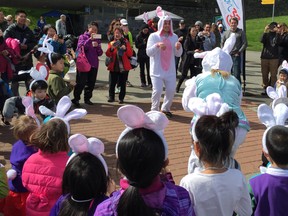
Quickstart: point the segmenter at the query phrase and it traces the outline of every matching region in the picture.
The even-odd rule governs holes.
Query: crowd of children
[[[70,110],[72,103],[68,95],[76,84],[75,80],[63,81],[64,59],[62,54],[52,52],[52,45],[46,40],[49,36],[53,42],[55,34],[53,27],[47,27],[47,35],[42,38],[42,45],[37,45],[32,51],[38,61],[36,67],[30,70],[30,74],[33,79],[26,97],[15,96],[6,100],[2,113],[4,122],[9,123],[15,112],[19,114],[13,125],[15,140],[10,156],[11,168],[5,175],[4,165],[0,164],[0,211],[6,215],[36,216],[41,215],[58,215],[133,216],[131,215],[146,216],[169,215],[173,216],[232,215],[285,215],[288,210],[285,203],[288,192],[287,186],[288,182],[288,129],[284,127],[288,114],[288,108],[278,96],[272,103],[272,108],[267,105],[260,105],[258,111],[259,119],[269,128],[264,132],[262,142],[264,155],[270,163],[265,172],[246,181],[234,156],[240,144],[242,144],[249,129],[249,123],[241,108],[241,87],[238,80],[230,75],[232,60],[229,54],[235,43],[235,35],[231,35],[222,49],[216,48],[211,51],[194,55],[195,58],[202,58],[203,73],[187,81],[182,100],[183,108],[195,114],[191,123],[192,149],[188,165],[188,174],[176,185],[170,172],[166,172],[165,168],[169,163],[168,144],[163,133],[169,122],[164,112],[154,111],[146,112],[134,105],[125,105],[118,109],[117,116],[126,126],[116,142],[115,150],[118,168],[121,174],[120,188],[116,190],[107,165],[102,155],[104,151],[104,143],[95,137],[87,138],[80,134],[70,135],[69,120],[82,118],[88,112],[83,109]],[[284,61],[274,91],[287,96],[287,62]],[[109,92],[114,95],[116,80]],[[5,56],[12,55],[7,52],[1,53]],[[0,46],[2,41],[0,31]]]

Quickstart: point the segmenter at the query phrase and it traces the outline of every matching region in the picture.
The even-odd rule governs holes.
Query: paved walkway
[[[117,101],[117,95],[115,103],[107,103],[108,89],[108,72],[104,65],[104,55],[101,59],[101,64],[98,75],[98,80],[94,91],[94,95],[92,101],[96,103],[92,107],[83,103],[83,108],[87,108],[88,114],[83,119],[71,122],[72,134],[77,133],[82,133],[89,137],[94,136],[102,140],[105,145],[105,158],[108,164],[112,176],[117,179],[115,151],[115,143],[124,126],[116,116],[117,110],[120,106]],[[262,134],[265,128],[258,120],[256,111],[259,104],[263,102],[269,103],[271,99],[260,97],[261,87],[261,77],[259,59],[260,54],[256,52],[247,52],[247,59],[246,68],[247,72],[245,96],[243,98],[242,107],[250,122],[251,126],[251,130],[248,134],[244,144],[240,148],[236,154],[236,158],[240,163],[244,174],[247,175],[257,172],[261,157],[261,144]],[[176,96],[172,107],[173,117],[165,131],[165,135],[167,139],[169,147],[169,155],[170,163],[169,167],[174,177],[177,184],[187,172],[187,163],[190,152],[191,138],[188,132],[192,114],[183,111],[181,103],[181,90]],[[134,104],[139,106],[145,111],[149,111],[150,107],[150,103],[151,89],[146,89],[140,88],[139,67],[135,70],[130,71],[129,78],[134,87],[128,87],[125,99],[125,104]],[[6,167],[10,166],[9,161],[9,157],[12,145],[15,140],[11,131],[8,127],[4,127],[0,125],[0,157],[6,161]]]

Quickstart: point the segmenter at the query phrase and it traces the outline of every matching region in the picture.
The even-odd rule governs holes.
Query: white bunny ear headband
[[[266,135],[269,129],[274,126],[277,125],[285,125],[285,122],[288,117],[288,108],[285,104],[281,103],[279,103],[273,109],[267,105],[265,104],[263,104],[259,105],[257,112],[258,117],[262,124],[264,124],[267,128],[263,134],[262,141],[263,151],[268,154],[268,150],[266,144]]]
[[[51,56],[54,51],[54,49],[52,45],[51,45],[47,39],[48,36],[46,36],[45,40],[44,38],[43,46],[38,48],[39,51],[47,54],[48,56],[48,58],[50,62],[51,64],[52,62]]]
[[[269,86],[266,89],[267,95],[272,99],[273,99],[272,105],[272,109],[274,109],[276,105],[280,103],[284,103],[284,104],[288,105],[287,90],[286,86],[285,85],[281,85],[276,91],[273,87]]]
[[[208,51],[200,53],[195,53],[194,56],[196,58],[203,58],[202,62],[203,72],[211,72],[211,69],[224,71],[230,73],[233,64],[232,59],[230,55],[230,53],[234,46],[236,42],[236,37],[235,33],[232,33],[229,38],[225,41],[224,47],[221,49],[218,47],[210,51]]]
[[[164,146],[165,152],[165,156],[164,160],[168,159],[168,145],[165,138],[163,133],[169,122],[168,118],[162,113],[158,111],[151,111],[146,113],[140,108],[136,106],[132,105],[127,105],[120,107],[117,112],[117,115],[120,120],[126,125],[126,129],[121,133],[117,141],[116,148],[116,154],[118,157],[118,145],[123,136],[133,129],[140,128],[142,127],[153,131],[162,139]]]
[[[198,139],[195,132],[195,127],[199,118],[204,115],[214,115],[219,117],[220,116],[224,113],[229,111],[230,109],[228,105],[229,104],[223,103],[223,102],[220,95],[218,93],[214,93],[209,95],[208,95],[205,100],[201,98],[195,97],[189,99],[188,106],[189,110],[191,110],[197,117],[196,121],[194,122],[193,123],[191,132],[194,141],[198,141]]]
[[[36,115],[35,114],[34,110],[33,101],[32,97],[27,96],[23,96],[25,97],[22,97],[22,104],[24,105],[25,109],[25,114],[28,116],[32,117],[36,122],[39,128],[40,126],[40,122]]]
[[[45,66],[41,66],[39,69],[39,71],[35,69],[37,68],[33,67],[30,70],[30,75],[34,80],[30,83],[29,88],[31,91],[33,84],[37,81],[42,80],[46,82],[47,83],[45,79],[47,75],[47,70]]]
[[[104,152],[104,145],[102,141],[96,138],[92,137],[87,139],[84,135],[80,134],[75,134],[71,136],[70,137],[68,141],[69,145],[74,153],[72,154],[67,162],[67,164],[69,163],[71,159],[77,155],[79,153],[88,152],[92,154],[98,158],[101,162],[105,170],[107,177],[108,175],[108,167],[104,159],[101,154]]]
[[[44,115],[50,115],[55,117],[53,118],[58,118],[64,121],[67,127],[68,134],[70,134],[70,130],[69,121],[72,119],[77,119],[81,118],[87,114],[87,111],[84,109],[75,109],[70,112],[67,115],[66,113],[70,108],[72,104],[72,103],[69,97],[67,96],[63,96],[59,101],[56,108],[56,113],[49,109],[44,106],[40,106],[39,109],[40,112]]]

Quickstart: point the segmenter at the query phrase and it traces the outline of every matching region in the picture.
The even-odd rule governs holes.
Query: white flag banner
[[[243,17],[243,13],[242,0],[217,0],[218,5],[220,9],[226,29],[230,29],[230,27],[229,22],[230,18],[234,17],[238,18],[239,23],[238,24],[238,28],[243,29],[244,23]]]

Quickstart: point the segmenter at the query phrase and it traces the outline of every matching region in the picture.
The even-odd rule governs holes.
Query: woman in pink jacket
[[[30,193],[28,196],[26,203],[26,213],[30,216],[42,216],[49,215],[51,209],[62,193],[62,178],[68,157],[67,155],[68,149],[68,135],[66,123],[59,118],[55,118],[42,125],[40,129],[31,136],[31,143],[39,148],[39,151],[30,157],[25,163],[23,168],[22,179],[23,185],[27,188]]]

